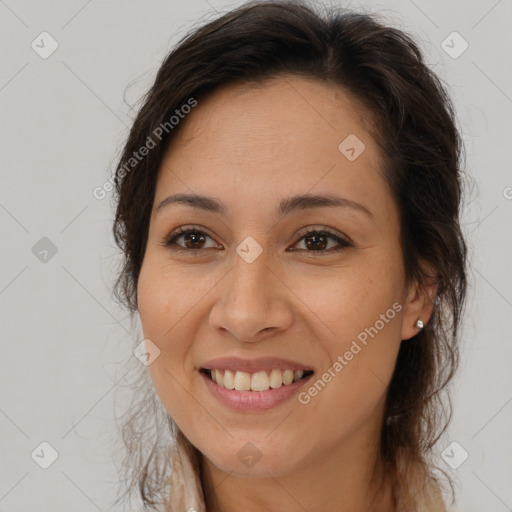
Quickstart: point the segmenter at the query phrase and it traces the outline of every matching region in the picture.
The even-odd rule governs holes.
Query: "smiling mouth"
[[[266,371],[260,371],[252,373],[237,371],[202,368],[200,371],[204,374],[211,380],[221,387],[229,390],[242,391],[253,391],[257,392],[266,391],[270,389],[276,389],[282,386],[288,386],[300,380],[305,379],[314,373],[313,371],[299,370],[288,370],[274,369]]]

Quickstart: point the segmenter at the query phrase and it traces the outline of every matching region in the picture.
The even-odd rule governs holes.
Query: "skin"
[[[429,321],[433,292],[405,280],[399,236],[399,217],[396,205],[382,174],[382,154],[363,121],[364,107],[338,86],[300,77],[288,76],[258,85],[240,84],[227,86],[200,103],[185,120],[164,157],[158,178],[146,250],[138,283],[138,305],[144,335],[159,347],[161,355],[148,367],[158,395],[175,422],[203,456],[202,478],[208,511],[315,511],[385,512],[395,510],[390,489],[378,459],[380,429],[382,424],[385,394],[393,372],[400,343],[416,334],[415,320]],[[269,411],[242,413],[228,409],[213,397],[197,372],[205,361],[222,356],[256,357],[272,355],[300,362],[315,368],[315,380],[349,349],[358,334],[374,324],[396,302],[403,307],[306,406],[294,398]],[[302,193],[336,194],[363,205],[372,215],[347,207],[315,208],[276,219],[275,210],[281,199]],[[174,193],[193,193],[218,198],[228,210],[221,215],[178,204],[156,211],[161,200]],[[321,250],[311,249],[303,237],[304,227],[329,228],[355,244],[335,253],[336,241],[326,238]],[[178,226],[192,226],[209,236],[189,249],[183,236],[174,245],[185,249],[180,252],[162,243]],[[350,134],[355,134],[367,147],[355,161],[349,161],[337,147]],[[237,246],[250,235],[264,250],[250,265],[236,253]],[[248,441],[255,445],[262,457],[249,469],[236,454]]]

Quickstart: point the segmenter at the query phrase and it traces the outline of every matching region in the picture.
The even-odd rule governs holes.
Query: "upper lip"
[[[201,365],[201,368],[208,369],[228,370],[235,371],[243,371],[248,373],[269,370],[273,369],[313,371],[313,368],[305,364],[295,361],[279,358],[269,356],[250,359],[238,357],[226,357],[218,358],[207,361]]]

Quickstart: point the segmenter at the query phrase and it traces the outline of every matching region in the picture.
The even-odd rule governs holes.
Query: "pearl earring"
[[[422,320],[420,319],[418,319],[416,323],[416,327],[420,330],[422,330],[424,328],[424,324]]]

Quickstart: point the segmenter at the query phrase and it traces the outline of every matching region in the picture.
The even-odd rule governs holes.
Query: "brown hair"
[[[441,394],[452,377],[458,362],[458,330],[466,292],[466,247],[459,223],[462,189],[462,142],[456,127],[453,106],[440,80],[426,65],[417,44],[406,34],[379,21],[376,16],[338,9],[321,14],[303,2],[279,0],[250,2],[196,29],[181,40],[164,60],[135,120],[116,169],[115,188],[117,207],[113,229],[115,240],[123,253],[123,268],[114,286],[115,297],[128,307],[132,315],[137,311],[137,282],[145,251],[158,171],[166,148],[181,125],[170,126],[170,117],[193,99],[198,102],[224,85],[240,81],[261,83],[269,79],[292,75],[304,76],[335,84],[347,91],[364,105],[372,121],[372,134],[380,146],[385,162],[384,173],[400,211],[403,260],[407,279],[424,283],[431,278],[437,280],[438,290],[432,318],[412,340],[402,343],[387,394],[386,413],[381,435],[381,456],[401,503],[408,503],[408,510],[415,510],[415,496],[429,479],[429,452],[450,421],[451,407]],[[144,452],[143,430],[147,430],[148,414],[160,414],[166,437],[175,427],[145,383],[141,387],[146,395],[135,406],[122,432],[128,449],[125,468],[131,467],[127,485],[137,488],[145,506],[155,504],[168,485],[168,463],[153,438],[153,450]],[[160,131],[159,143],[130,169],[125,164]],[[426,276],[422,262],[434,270],[434,276]],[[166,125],[165,134],[157,129]]]

